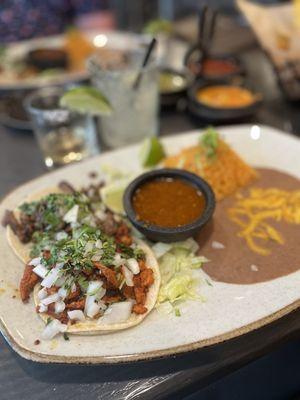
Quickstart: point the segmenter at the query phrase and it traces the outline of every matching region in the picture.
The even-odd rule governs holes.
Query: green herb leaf
[[[211,127],[210,126],[202,136],[201,135],[200,141],[206,151],[206,155],[209,159],[216,156],[216,151],[218,147],[219,141],[219,134]]]
[[[65,341],[69,341],[70,339],[67,333],[65,331],[63,334],[63,337]]]
[[[175,315],[176,317],[180,317],[181,315],[180,310],[178,308],[174,308],[176,309],[173,311],[175,311]]]

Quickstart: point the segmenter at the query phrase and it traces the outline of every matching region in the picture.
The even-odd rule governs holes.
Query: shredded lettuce
[[[199,248],[198,244],[192,239],[187,239],[186,241],[165,245],[161,243],[158,243],[153,246],[158,259],[160,268],[162,281],[157,303],[158,310],[163,312],[170,313],[170,306],[177,317],[180,311],[176,311],[179,303],[188,300],[202,300],[202,298],[197,292],[200,282],[200,277],[195,274],[195,270],[199,270],[201,268],[202,264],[209,261],[206,257],[195,255]]]

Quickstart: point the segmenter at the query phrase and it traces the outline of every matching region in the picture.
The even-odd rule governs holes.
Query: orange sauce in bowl
[[[248,89],[236,86],[222,85],[217,85],[213,86],[209,86],[199,89],[196,95],[197,100],[202,103],[208,106],[218,108],[240,108],[249,106],[255,102],[256,96],[250,91]]]
[[[162,227],[171,228],[179,227],[193,222],[203,214],[206,204],[204,196],[199,190],[192,185],[180,179],[167,178],[163,178],[147,182],[139,187],[134,194],[133,199],[133,206],[137,219],[146,223]]]

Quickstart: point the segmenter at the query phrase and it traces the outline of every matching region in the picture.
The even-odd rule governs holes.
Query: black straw
[[[136,90],[138,89],[142,76],[143,72],[143,68],[147,65],[150,58],[152,52],[157,42],[158,41],[154,38],[153,38],[148,47],[143,61],[141,69],[138,74],[133,85],[133,89]]]

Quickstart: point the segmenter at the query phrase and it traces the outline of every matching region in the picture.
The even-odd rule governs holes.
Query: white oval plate
[[[12,298],[17,294],[16,290],[23,271],[23,265],[15,256],[7,244],[5,230],[2,226],[0,232],[0,311],[1,331],[14,350],[27,359],[44,362],[83,363],[113,363],[149,359],[189,351],[224,341],[258,328],[285,315],[300,305],[300,271],[271,281],[249,285],[240,285],[215,282],[210,286],[204,284],[198,289],[206,298],[207,302],[188,302],[182,308],[182,317],[160,315],[155,309],[138,327],[117,333],[100,336],[70,336],[70,341],[65,341],[62,336],[50,341],[43,341],[38,345],[34,345],[34,341],[39,338],[44,326],[34,310],[34,306],[32,301],[25,305],[18,298]],[[228,142],[249,163],[254,166],[278,168],[299,178],[300,166],[300,143],[298,139],[268,127],[251,127],[249,124],[219,129]],[[101,165],[109,164],[127,171],[135,171],[139,169],[137,154],[139,146],[132,146],[117,151],[106,153],[86,161],[63,168],[33,180],[18,188],[6,197],[0,206],[1,218],[6,208],[13,209],[29,194],[65,179],[77,185],[86,184],[87,176],[90,171],[100,171]],[[199,135],[199,131],[163,139],[170,154],[197,141]],[[294,260],[300,266],[300,259]]]

